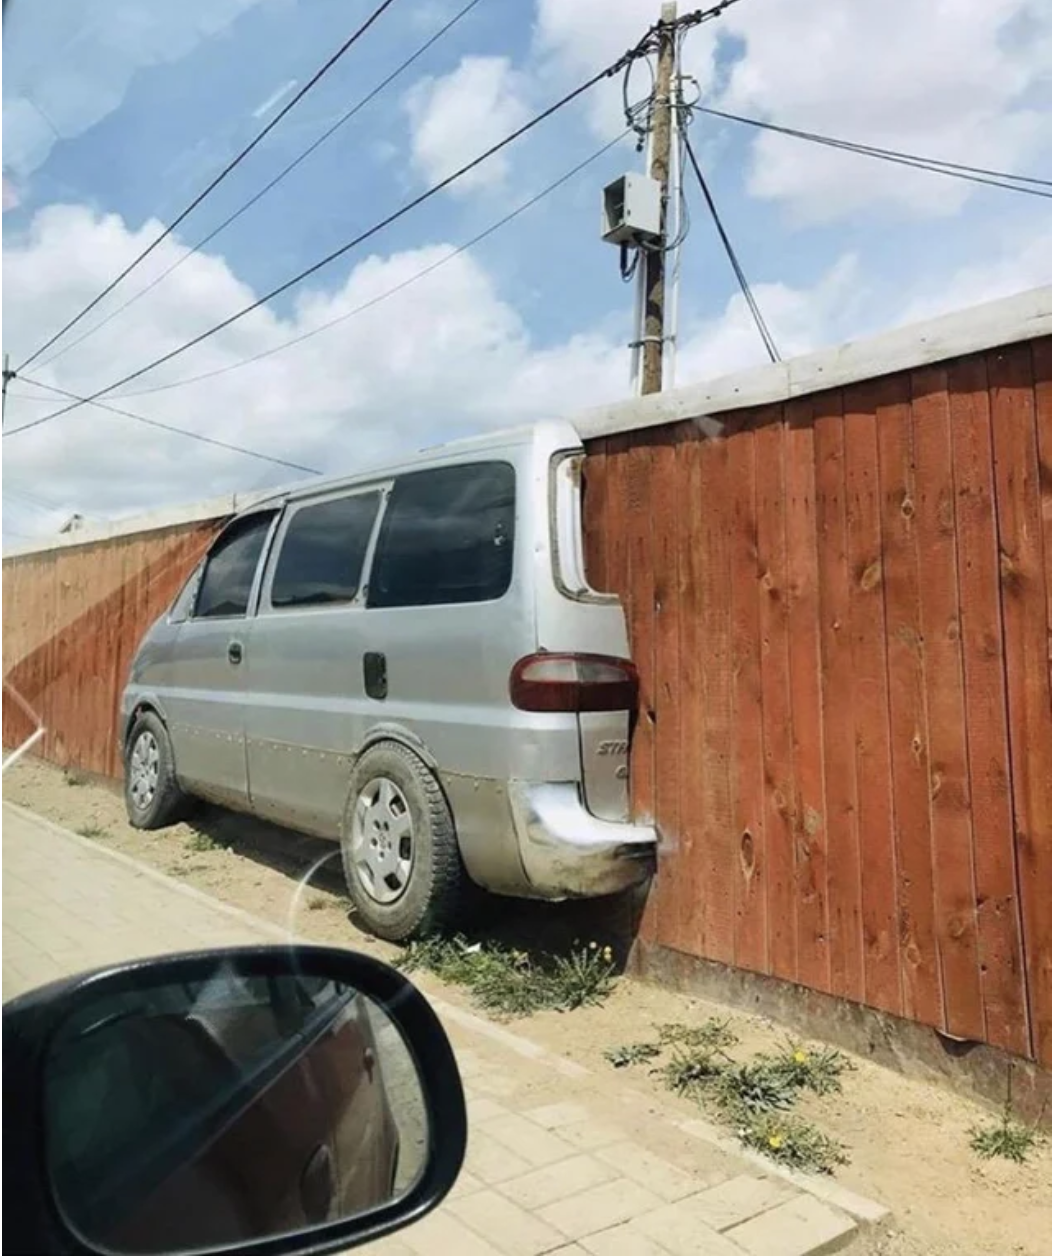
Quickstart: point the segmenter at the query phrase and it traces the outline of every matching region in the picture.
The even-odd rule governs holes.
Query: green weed
[[[715,1050],[702,1048],[689,1049],[677,1047],[668,1061],[654,1071],[661,1077],[666,1088],[679,1095],[700,1100],[704,1097],[704,1091],[722,1076],[728,1064]]]
[[[205,832],[195,831],[186,839],[185,848],[189,851],[201,853],[215,851],[221,849],[221,844]]]
[[[970,1147],[983,1159],[1003,1158],[1019,1164],[1024,1163],[1038,1138],[1036,1130],[1015,1121],[1007,1109],[998,1121],[973,1127],[970,1132]]]
[[[766,1155],[785,1166],[807,1172],[832,1173],[836,1166],[849,1163],[845,1146],[827,1135],[810,1123],[796,1116],[768,1111],[754,1114],[741,1122],[737,1128],[738,1137],[745,1145]]]
[[[604,1057],[614,1068],[622,1068],[647,1061],[658,1057],[661,1053],[662,1048],[655,1043],[643,1042],[618,1045],[603,1052]]]
[[[576,947],[566,956],[536,955],[494,943],[469,943],[464,937],[444,938],[435,937],[409,944],[397,964],[405,971],[427,970],[445,982],[466,987],[477,1005],[495,1015],[505,1017],[525,1016],[540,1010],[570,1010],[588,1004],[602,1002],[614,988],[615,970],[610,949],[592,944]]]
[[[792,1040],[787,1043],[784,1053],[776,1058],[775,1064],[791,1084],[819,1095],[835,1093],[841,1090],[843,1073],[852,1069],[852,1063],[844,1053],[831,1048],[810,1049]]]
[[[786,1075],[778,1062],[761,1056],[750,1062],[736,1065],[724,1071],[721,1077],[717,1092],[720,1102],[732,1110],[753,1114],[791,1108],[797,1100],[799,1088]]]
[[[77,828],[76,832],[83,837],[95,840],[108,838],[110,835],[108,829],[95,823],[87,823]]]
[[[681,1023],[663,1023],[655,1026],[659,1043],[662,1047],[680,1045],[688,1048],[721,1049],[733,1046],[738,1042],[738,1037],[730,1028],[729,1022],[713,1017],[700,1024],[692,1026]]]

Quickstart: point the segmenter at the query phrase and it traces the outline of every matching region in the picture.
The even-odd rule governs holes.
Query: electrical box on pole
[[[638,246],[659,241],[662,235],[662,185],[656,180],[646,175],[627,173],[607,185],[603,191],[602,237],[605,242],[621,245]]]

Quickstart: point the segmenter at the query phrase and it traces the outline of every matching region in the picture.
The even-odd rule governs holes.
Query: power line
[[[98,294],[48,340],[16,368],[16,374],[35,360],[78,322],[111,292],[209,195],[313,88],[395,1],[383,0],[380,4],[274,117],[164,229],[161,233]]]
[[[445,189],[601,82],[619,72],[628,64],[654,50],[662,22],[649,28],[634,47],[482,153],[366,230],[248,305],[190,340],[87,397],[76,400],[69,405],[2,433],[5,438],[51,421],[124,385],[171,360],[216,334],[290,289],[331,263]],[[710,9],[693,12],[678,20],[677,25],[694,25],[719,16],[737,0],[720,0]]]
[[[771,362],[781,361],[778,350],[755,299],[749,283],[723,224],[711,193],[687,135],[683,135],[683,141],[686,152],[745,300],[752,315]]]
[[[202,249],[282,181],[338,130],[350,120],[423,55],[478,4],[480,0],[469,1],[423,44],[370,91],[345,112],[315,140],[268,182],[210,232],[182,254],[157,277],[80,336],[67,343],[42,362],[41,366],[49,365],[92,336],[161,283],[188,259]]]
[[[53,420],[126,384],[191,349],[282,294],[344,255],[458,180],[599,83],[622,69],[628,60],[644,54],[650,30],[637,46],[521,126],[500,141],[369,228],[267,293],[199,335],[107,386],[60,409],[3,432],[5,438]],[[724,0],[717,11],[722,11],[731,0]]]
[[[120,394],[120,399],[150,395],[187,386],[224,375],[277,354],[306,341],[374,307],[432,273],[472,248],[538,203],[613,148],[631,133],[627,129],[527,200],[495,222],[447,254],[403,280],[350,310],[284,342],[246,358],[200,374],[142,390]]]
[[[146,425],[190,438],[206,444],[313,475],[323,474],[318,469],[205,435],[171,424],[144,416],[97,400],[93,397],[83,397],[68,390],[27,377],[21,377],[28,383],[73,400],[78,404],[90,404],[97,408],[135,421]],[[21,428],[12,430],[25,430]]]
[[[1051,181],[930,158],[890,149],[869,145],[768,122],[710,107],[694,105],[696,112],[795,138],[901,165],[1004,190],[1051,199],[1052,193],[1041,189],[1052,187]]]

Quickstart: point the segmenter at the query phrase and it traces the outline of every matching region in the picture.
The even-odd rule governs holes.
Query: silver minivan
[[[168,612],[146,633],[121,700],[126,802],[133,825],[152,829],[175,821],[192,797],[207,800],[340,843],[349,892],[361,922],[379,936],[398,941],[455,926],[473,884],[500,895],[553,899],[611,894],[647,879],[654,867],[656,831],[629,819],[628,748],[638,686],[618,598],[590,589],[584,571],[580,488],[584,450],[571,425],[551,422],[431,450],[388,470],[300,487],[256,504],[229,522]]]

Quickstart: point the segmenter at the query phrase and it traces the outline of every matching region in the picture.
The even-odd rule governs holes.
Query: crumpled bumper
[[[537,897],[556,899],[600,896],[615,893],[647,880],[655,871],[657,835],[651,826],[602,820],[592,815],[583,804],[578,786],[573,783],[533,783],[510,781],[509,802],[524,870]]]

